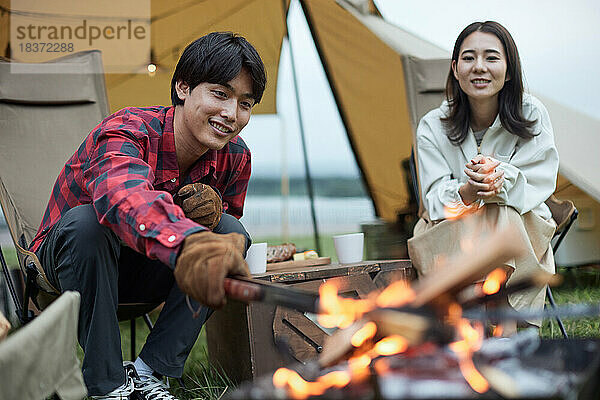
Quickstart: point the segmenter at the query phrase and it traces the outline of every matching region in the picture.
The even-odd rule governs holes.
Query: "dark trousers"
[[[38,255],[49,281],[62,291],[75,290],[81,294],[78,333],[79,342],[85,353],[83,364],[83,376],[90,395],[103,395],[125,382],[125,376],[122,364],[121,342],[116,310],[119,303],[148,302],[166,302],[139,355],[155,372],[172,377],[181,377],[184,365],[204,323],[213,311],[205,306],[195,320],[186,303],[185,297],[176,284],[172,270],[160,261],[152,260],[122,244],[117,236],[107,227],[100,225],[91,205],[82,205],[69,210],[50,231],[38,251]],[[216,233],[238,232],[246,235],[248,249],[251,239],[240,222],[234,217],[224,214],[219,225],[212,231]],[[200,305],[191,300],[195,309]]]

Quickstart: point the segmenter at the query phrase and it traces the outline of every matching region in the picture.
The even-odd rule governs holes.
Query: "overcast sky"
[[[386,20],[442,47],[450,52],[457,36],[464,27],[474,21],[495,20],[503,24],[511,33],[518,47],[523,65],[526,89],[541,94],[594,117],[600,119],[600,0],[535,0],[531,1],[513,0],[476,2],[464,0],[442,1],[422,0],[416,1],[374,0]],[[356,176],[358,172],[340,119],[303,15],[296,1],[292,1],[290,13],[290,33],[293,47],[311,171],[312,175],[337,175]],[[288,48],[284,46],[281,62],[278,89],[278,116],[254,116],[242,135],[249,144],[253,154],[253,175],[279,176],[286,165],[290,175],[303,175],[304,171]]]

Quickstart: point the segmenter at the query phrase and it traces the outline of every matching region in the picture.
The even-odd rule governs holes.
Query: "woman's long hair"
[[[520,137],[528,139],[536,135],[530,130],[536,121],[527,120],[523,115],[522,110],[523,86],[521,64],[517,48],[509,32],[500,24],[494,21],[475,22],[467,26],[460,34],[455,43],[451,61],[457,64],[459,56],[460,49],[465,38],[475,31],[490,33],[496,36],[503,45],[507,60],[507,69],[506,73],[509,78],[505,83],[498,96],[500,121],[505,129],[511,133]],[[457,146],[463,143],[468,134],[471,111],[467,95],[460,87],[459,82],[455,77],[451,65],[446,84],[446,97],[449,107],[449,114],[441,119],[446,129],[446,134],[451,142]]]

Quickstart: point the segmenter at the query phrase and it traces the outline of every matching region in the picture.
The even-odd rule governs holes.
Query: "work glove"
[[[228,275],[235,275],[250,276],[248,267],[242,255],[245,248],[245,237],[239,233],[218,234],[208,231],[191,234],[184,240],[181,251],[177,259],[176,266],[174,273],[177,284],[181,290],[202,304],[215,308],[221,308],[225,303],[224,278]]]
[[[174,202],[182,208],[187,218],[191,219],[195,222],[204,226],[211,230],[217,226],[220,220],[222,213],[222,202],[220,197],[214,189],[208,185],[200,183],[194,183],[183,186],[174,197]]]

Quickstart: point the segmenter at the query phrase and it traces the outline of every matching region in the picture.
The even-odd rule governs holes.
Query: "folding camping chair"
[[[552,214],[552,217],[557,225],[554,235],[553,253],[556,254],[558,248],[574,222],[578,216],[578,211],[572,201],[568,200],[559,200],[553,195],[544,203],[549,207]],[[552,292],[550,287],[548,286],[546,291],[548,300],[552,308],[556,309],[556,306]],[[560,317],[555,317],[564,338],[568,339],[567,333]]]
[[[28,248],[41,221],[54,182],[66,160],[78,147],[87,133],[108,114],[108,105],[105,87],[101,55],[99,51],[86,51],[60,58],[52,62],[35,64],[12,63],[0,58],[0,202],[18,256],[20,269],[25,279],[24,295],[20,301],[18,288],[12,280],[1,252],[0,261],[21,322],[25,324],[33,318],[33,312],[29,310],[30,298],[39,310],[43,309],[60,293],[48,281],[38,258]],[[135,317],[142,316],[151,330],[152,326],[147,314],[159,304],[137,303],[133,304],[119,304],[118,312],[119,320],[131,320],[131,356],[135,360]]]

